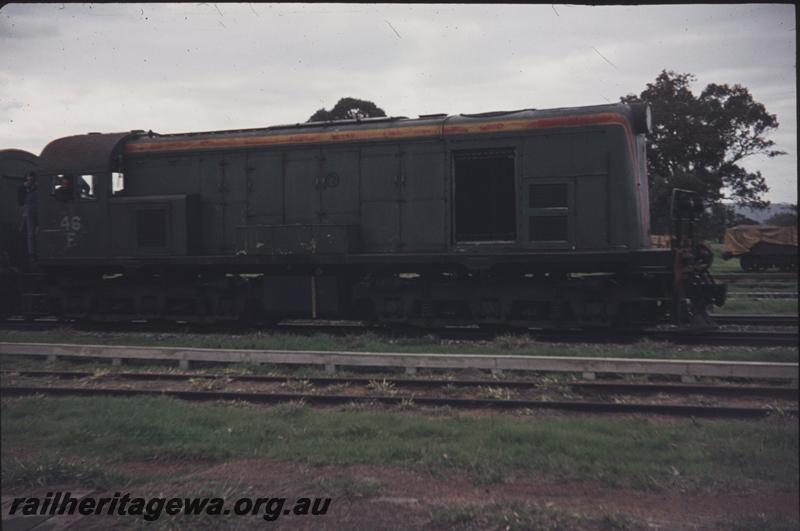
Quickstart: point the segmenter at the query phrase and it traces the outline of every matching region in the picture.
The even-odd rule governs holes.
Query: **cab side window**
[[[97,179],[95,175],[85,174],[81,175],[59,174],[53,177],[51,187],[51,193],[57,200],[65,202],[78,199],[85,200],[96,200],[96,187]]]
[[[65,202],[74,200],[75,196],[74,191],[74,176],[70,175],[59,174],[52,177],[51,193],[57,200]]]
[[[112,195],[119,195],[124,193],[125,187],[125,179],[123,173],[115,172],[111,172],[111,187]]]
[[[75,184],[79,199],[96,199],[95,188],[95,184],[96,180],[94,175],[82,175],[77,178]]]

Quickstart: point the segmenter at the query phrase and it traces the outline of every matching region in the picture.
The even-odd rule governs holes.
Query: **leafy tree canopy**
[[[628,103],[642,101],[649,103],[653,112],[654,132],[648,137],[647,150],[650,184],[651,212],[654,232],[669,230],[669,206],[671,190],[677,187],[697,191],[708,206],[721,202],[726,191],[737,204],[762,208],[768,204],[760,196],[769,189],[760,171],[749,172],[740,165],[743,160],[754,155],[774,157],[785,153],[774,149],[774,142],[765,138],[766,134],[776,129],[779,125],[775,115],[768,113],[763,104],[754,100],[746,87],[710,84],[698,95],[692,93],[689,86],[696,78],[691,74],[680,74],[664,70],[638,95],[627,95],[620,100]]]
[[[760,225],[758,221],[739,213],[737,213],[732,205],[727,205],[721,202],[712,204],[696,227],[697,234],[702,239],[722,242],[727,228],[733,227],[739,225]]]
[[[333,108],[329,111],[323,108],[318,110],[309,118],[308,122],[353,119],[361,119],[371,117],[383,117],[387,114],[373,102],[350,97],[346,97],[340,99]]]

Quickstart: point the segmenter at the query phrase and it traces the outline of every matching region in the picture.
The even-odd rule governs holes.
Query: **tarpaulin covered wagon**
[[[798,231],[796,226],[784,227],[761,225],[740,225],[727,230],[725,236],[723,257],[727,259],[739,257],[742,269],[746,271],[763,271],[773,267],[777,268],[783,271],[796,271],[798,262]]]

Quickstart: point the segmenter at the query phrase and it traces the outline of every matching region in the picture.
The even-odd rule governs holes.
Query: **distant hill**
[[[791,204],[787,203],[772,203],[771,205],[763,209],[754,209],[746,207],[734,206],[735,213],[742,215],[762,223],[774,215],[782,212],[791,211]]]

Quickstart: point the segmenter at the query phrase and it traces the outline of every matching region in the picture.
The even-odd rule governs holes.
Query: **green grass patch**
[[[705,242],[711,249],[714,255],[714,259],[710,271],[712,275],[717,274],[722,274],[743,273],[740,264],[740,260],[737,258],[733,258],[725,260],[722,255],[724,251],[724,244],[713,242]]]
[[[742,282],[726,282],[729,286],[728,291],[728,295],[751,295],[754,293],[783,293],[789,295],[797,295],[797,282],[771,282],[759,281],[746,283]]]
[[[646,419],[606,419],[577,417],[535,417],[444,415],[428,418],[392,411],[314,410],[302,404],[272,408],[230,404],[193,404],[165,398],[52,399],[32,398],[5,399],[2,403],[2,444],[4,452],[31,448],[57,459],[96,459],[100,464],[138,460],[227,460],[237,458],[266,458],[318,464],[363,464],[414,467],[438,476],[454,470],[466,473],[478,484],[522,479],[535,472],[554,479],[597,480],[611,485],[662,488],[678,483],[683,487],[742,486],[757,480],[796,490],[798,482],[798,427],[796,419],[778,418],[760,422],[726,421],[657,422]]]
[[[497,504],[450,507],[433,511],[431,523],[435,526],[440,526],[448,529],[469,530],[502,529],[512,531],[519,531],[535,529],[540,530],[565,531],[579,528],[584,523],[584,519],[566,512],[533,504],[511,503],[513,504]]]
[[[538,504],[517,502],[515,503],[500,503],[480,505],[458,506],[435,510],[432,515],[431,525],[438,528],[462,530],[484,530],[489,529],[526,531],[534,529],[541,531],[570,531],[576,529],[597,529],[626,531],[645,530],[647,526],[626,516],[615,513],[598,518],[592,518]]]
[[[13,458],[2,460],[2,488],[29,487],[42,487],[54,485],[61,483],[77,483],[83,486],[93,488],[105,488],[118,487],[126,483],[126,479],[121,475],[107,470],[97,462],[83,458],[75,459],[46,457],[42,458],[21,459]]]
[[[742,297],[742,299],[729,294],[729,297],[724,306],[720,307],[714,307],[712,311],[717,314],[768,314],[791,315],[798,315],[798,299],[778,299],[754,300]]]
[[[412,338],[392,338],[370,333],[347,336],[320,334],[306,336],[283,333],[252,333],[239,335],[209,334],[204,335],[190,334],[92,333],[64,329],[38,332],[7,331],[0,340],[11,342],[30,342],[109,345],[208,348],[225,349],[292,350],[458,354],[608,357],[659,359],[703,359],[707,360],[792,362],[798,360],[798,349],[794,347],[759,348],[682,345],[644,340],[627,344],[586,344],[541,342],[523,335],[504,335],[489,341],[455,341],[428,336]],[[274,368],[266,367],[258,371],[269,371]]]

